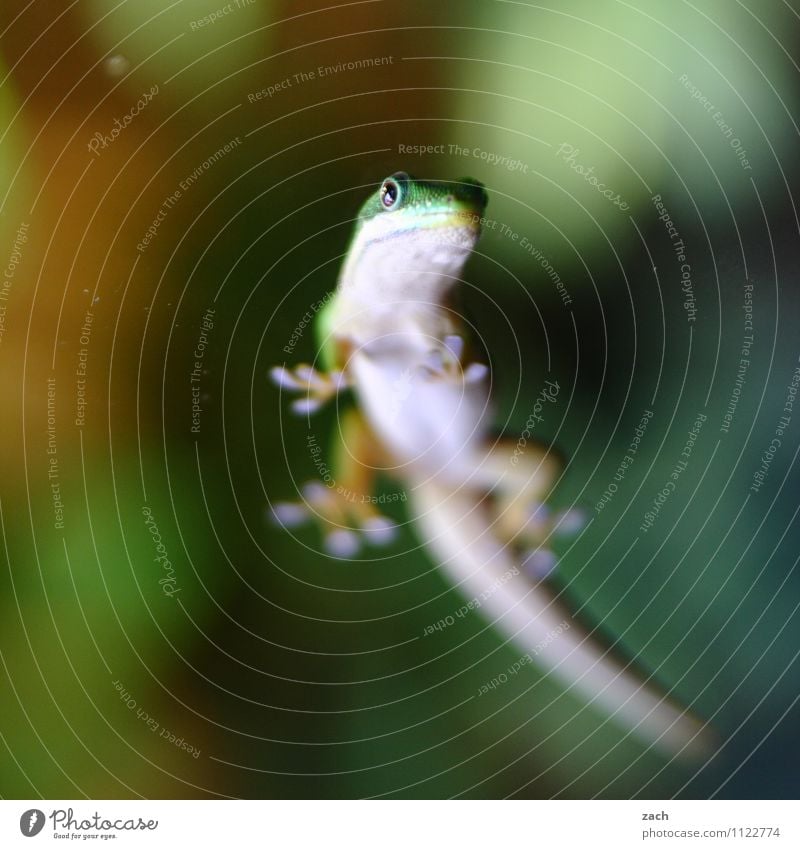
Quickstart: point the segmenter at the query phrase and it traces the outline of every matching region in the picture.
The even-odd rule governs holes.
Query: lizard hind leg
[[[272,506],[273,517],[278,524],[288,527],[312,521],[321,527],[325,550],[332,556],[344,558],[356,555],[363,541],[375,545],[386,545],[394,539],[395,524],[379,512],[372,494],[376,466],[381,460],[381,449],[359,410],[350,409],[342,417],[339,427],[339,436],[333,452],[332,472],[320,480],[309,481],[302,488],[303,500],[296,502],[278,502]],[[321,449],[315,445],[311,449],[316,461]]]
[[[540,579],[548,576],[555,567],[557,559],[552,549],[552,543],[560,537],[574,534],[585,523],[580,509],[555,512],[545,504],[562,471],[563,463],[557,453],[540,442],[530,441],[521,446],[519,442],[509,438],[500,438],[488,449],[482,464],[485,474],[493,476],[492,500],[495,531],[499,539],[520,552],[524,568],[531,578]]]

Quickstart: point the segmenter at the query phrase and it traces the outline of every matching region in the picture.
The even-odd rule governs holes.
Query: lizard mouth
[[[426,229],[433,230],[448,228],[455,228],[469,231],[477,236],[480,232],[483,219],[479,211],[473,209],[456,208],[444,210],[438,210],[423,213],[422,220]]]

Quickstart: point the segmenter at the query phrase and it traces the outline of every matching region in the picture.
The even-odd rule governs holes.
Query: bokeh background
[[[786,405],[798,366],[798,5],[796,0],[482,2],[352,2],[89,0],[65,4],[5,2],[0,11],[0,320],[0,511],[3,539],[0,574],[0,795],[18,797],[797,797],[800,708],[797,456],[800,406]],[[489,696],[475,693],[518,656],[475,612],[426,637],[424,631],[464,603],[419,545],[400,502],[386,508],[404,527],[392,549],[345,562],[323,556],[314,528],[287,534],[269,523],[268,505],[318,473],[306,444],[310,434],[327,450],[337,411],[292,419],[267,377],[269,366],[314,358],[313,333],[289,342],[302,317],[333,287],[358,205],[383,177],[399,168],[432,179],[478,178],[488,186],[490,226],[465,272],[464,304],[492,361],[499,424],[518,434],[545,377],[557,378],[564,390],[537,435],[557,445],[569,462],[552,504],[582,506],[592,522],[562,550],[556,581],[582,617],[716,727],[722,747],[707,763],[673,764],[636,742],[530,665]],[[706,416],[685,470],[650,528],[644,519],[676,464],[698,414]],[[645,409],[653,413],[632,464],[615,479]],[[742,343],[752,334],[747,367],[740,366]],[[685,244],[686,280],[674,247]],[[613,198],[585,179],[589,168]],[[658,218],[666,209],[678,237]]]

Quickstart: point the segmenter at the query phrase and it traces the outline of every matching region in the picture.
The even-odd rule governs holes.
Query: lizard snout
[[[473,178],[465,177],[460,180],[454,187],[454,193],[455,197],[462,201],[472,204],[482,212],[486,207],[488,203],[488,195],[483,184]]]

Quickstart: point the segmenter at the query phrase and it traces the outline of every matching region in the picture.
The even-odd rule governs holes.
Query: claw
[[[486,364],[475,362],[470,364],[461,372],[461,356],[464,345],[463,340],[460,336],[451,335],[444,338],[444,352],[440,349],[434,349],[428,352],[422,364],[418,366],[418,370],[426,377],[443,377],[450,376],[455,378],[461,373],[465,383],[473,383],[484,379],[489,372],[489,368]]]
[[[309,384],[315,381],[316,373],[312,366],[306,364],[300,364],[295,367],[294,372],[299,379]]]
[[[527,520],[524,527],[525,532],[536,534],[542,537],[546,535],[548,527],[551,523],[551,513],[550,509],[547,505],[540,503],[534,503],[529,507]]]
[[[522,566],[525,572],[534,579],[539,580],[549,577],[555,570],[557,563],[557,557],[551,550],[544,548],[539,548],[528,553],[524,558],[522,562]]]
[[[369,518],[363,523],[362,528],[366,538],[371,543],[377,545],[386,545],[390,543],[396,538],[397,526],[388,519],[382,516],[374,516]]]
[[[329,373],[320,372],[308,364],[302,363],[292,370],[282,366],[274,366],[269,372],[271,379],[281,388],[294,392],[304,392],[307,396],[293,402],[291,407],[297,414],[308,414],[316,412],[325,403],[347,385],[343,372],[339,370],[335,370]]]
[[[573,535],[581,531],[587,525],[587,518],[585,512],[579,508],[571,508],[557,514],[554,520],[555,531],[560,535]]]
[[[444,345],[456,362],[460,362],[464,348],[464,341],[462,337],[458,335],[447,335],[444,339]]]
[[[318,481],[310,481],[303,485],[302,490],[303,497],[310,503],[315,506],[321,505],[329,496],[329,489],[323,484]]]
[[[482,363],[474,362],[469,364],[464,372],[464,379],[466,383],[474,383],[483,379],[489,372],[488,366]]]
[[[304,484],[301,489],[302,500],[298,502],[277,502],[271,507],[273,521],[287,529],[312,520],[322,528],[324,548],[330,556],[345,559],[352,558],[359,550],[364,542],[377,546],[387,545],[395,538],[397,527],[391,520],[377,513],[371,505],[353,504],[341,496],[338,491],[317,480],[312,480]]]
[[[288,528],[299,526],[310,519],[310,514],[306,506],[300,503],[294,502],[277,502],[271,506],[271,512],[273,521],[282,526]]]
[[[293,374],[286,368],[282,366],[276,366],[271,368],[269,373],[274,383],[283,388],[291,390],[295,390],[303,388],[303,384],[295,378]]]
[[[324,542],[325,548],[329,555],[340,558],[349,558],[353,556],[358,552],[360,545],[358,536],[355,532],[345,529],[337,529],[326,535]]]
[[[307,397],[291,402],[290,406],[293,411],[298,414],[312,414],[318,411],[322,405],[322,400],[314,397]]]

